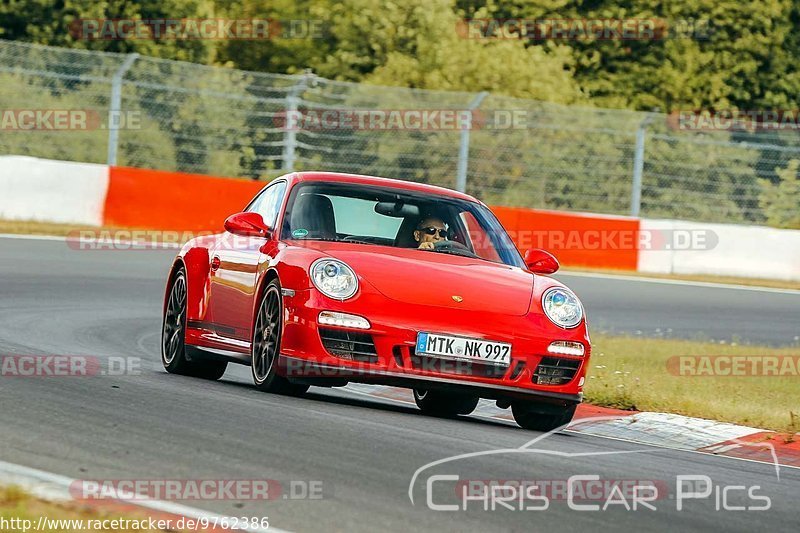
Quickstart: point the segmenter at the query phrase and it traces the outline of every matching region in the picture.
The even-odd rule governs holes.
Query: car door
[[[218,241],[212,255],[210,294],[209,305],[216,334],[243,348],[251,339],[253,299],[256,289],[258,266],[263,253],[262,248],[270,240],[263,237],[248,237],[235,235],[226,231]],[[278,213],[286,191],[286,181],[280,181],[272,184],[261,192],[244,211],[259,213],[269,227],[274,228]]]

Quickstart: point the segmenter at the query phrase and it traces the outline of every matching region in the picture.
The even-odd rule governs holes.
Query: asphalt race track
[[[555,276],[574,290],[581,298],[586,308],[591,330],[625,335],[734,342],[773,346],[797,345],[800,340],[800,291],[773,289],[766,290],[750,287],[722,288],[667,281],[642,281],[632,277],[626,279],[593,275],[560,273]]]
[[[535,453],[509,453],[473,456],[424,470],[413,485],[414,505],[409,498],[409,485],[416,471],[430,462],[460,454],[519,447],[538,435],[501,422],[481,419],[442,420],[426,417],[411,407],[341,389],[314,389],[301,399],[259,393],[250,386],[249,368],[232,365],[219,383],[165,374],[159,360],[160,309],[165,275],[174,251],[75,251],[61,241],[0,238],[0,355],[60,354],[141,359],[141,372],[118,376],[29,378],[0,376],[0,459],[79,479],[276,479],[288,495],[290,487],[313,481],[322,484],[322,499],[279,498],[270,502],[207,501],[186,504],[231,516],[268,516],[272,527],[297,531],[402,531],[413,527],[443,531],[536,530],[583,531],[614,527],[626,530],[724,531],[787,530],[797,528],[800,470],[783,468],[778,479],[774,466],[567,433],[553,435],[531,448]],[[798,333],[798,295],[562,276],[583,299],[594,329],[660,335],[736,339],[742,342],[790,344]],[[555,495],[546,510],[482,509],[483,502],[469,502],[468,511],[432,511],[426,504],[426,481],[431,473],[459,475],[461,480],[564,480],[575,475],[597,475],[606,480],[651,480],[668,488],[650,509],[627,510],[620,504],[603,511],[576,511]],[[684,510],[677,511],[676,475],[707,475],[716,487],[743,485],[770,499],[769,511],[719,510],[715,497],[684,502]],[[433,503],[455,504],[455,484],[437,480]],[[728,505],[761,506],[765,503],[737,490],[729,494]]]

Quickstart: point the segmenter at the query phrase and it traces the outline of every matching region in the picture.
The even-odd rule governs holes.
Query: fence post
[[[282,168],[285,173],[293,172],[296,158],[295,154],[297,141],[296,140],[296,128],[289,123],[297,112],[300,100],[299,96],[301,92],[308,88],[308,80],[312,75],[306,72],[287,94],[286,98],[284,124],[285,129],[282,158],[283,163]]]
[[[112,77],[112,85],[109,114],[109,128],[107,154],[107,163],[109,166],[116,165],[119,137],[119,116],[121,109],[121,96],[122,84],[124,76],[139,56],[139,53],[130,53]]]
[[[472,101],[468,107],[464,122],[462,124],[460,135],[459,152],[457,166],[456,189],[461,192],[466,192],[468,159],[469,153],[470,131],[472,127],[472,116],[473,112],[481,103],[488,94],[487,92],[480,92]]]
[[[653,115],[648,114],[639,125],[636,134],[636,138],[632,184],[630,211],[631,216],[638,217],[640,213],[641,203],[642,175],[643,171],[645,142],[646,126],[654,119]]]

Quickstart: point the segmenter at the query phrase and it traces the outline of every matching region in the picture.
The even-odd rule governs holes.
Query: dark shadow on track
[[[512,429],[516,431],[524,431],[511,421],[494,420],[472,416],[458,416],[449,418],[426,415],[414,406],[391,403],[392,399],[377,397],[373,400],[366,398],[348,397],[340,394],[353,394],[352,392],[345,389],[315,387],[308,392],[296,397],[286,396],[274,396],[286,399],[309,400],[315,402],[353,407],[379,411],[412,415],[428,418],[432,420],[456,420],[462,423],[468,423],[478,426]],[[215,383],[234,389],[269,397],[269,394],[257,391],[251,384],[223,377]],[[153,374],[161,374],[172,379],[187,380],[183,382],[197,382],[201,384],[213,385],[213,383],[186,376],[170,375],[164,372],[153,371]],[[325,390],[341,393],[337,394],[326,394]],[[541,432],[528,431],[532,436]]]

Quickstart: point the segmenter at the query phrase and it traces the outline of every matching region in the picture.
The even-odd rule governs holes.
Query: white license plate
[[[437,334],[424,332],[419,332],[415,350],[417,354],[421,354],[451,358],[472,360],[501,365],[509,365],[511,360],[511,344],[499,342]]]

